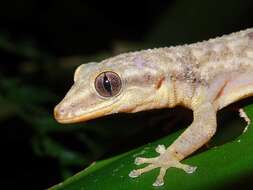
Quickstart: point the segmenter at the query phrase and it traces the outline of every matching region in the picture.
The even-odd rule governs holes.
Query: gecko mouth
[[[95,110],[85,113],[78,115],[72,115],[68,113],[67,112],[66,114],[64,109],[62,109],[59,105],[54,108],[54,118],[55,118],[57,122],[64,124],[73,123],[82,122],[97,118],[103,116],[110,114],[112,110],[112,107],[106,107],[102,109],[100,108],[99,110]]]

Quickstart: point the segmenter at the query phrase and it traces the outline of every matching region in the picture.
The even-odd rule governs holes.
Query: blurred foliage
[[[0,143],[3,148],[2,176],[0,182],[2,188],[8,189],[12,187],[30,187],[30,189],[43,189],[63,180],[89,165],[94,161],[109,158],[160,138],[173,131],[187,126],[191,121],[191,112],[182,108],[159,110],[130,115],[126,114],[120,114],[116,117],[110,116],[85,123],[64,126],[56,123],[53,117],[53,108],[63,97],[72,84],[74,69],[80,64],[92,61],[99,61],[103,59],[123,52],[155,47],[166,46],[191,42],[204,39],[250,27],[253,23],[252,1],[227,0],[223,1],[189,1],[185,0],[173,1],[155,1],[136,2],[134,6],[127,1],[112,4],[118,8],[111,6],[109,2],[85,1],[35,1],[25,0],[27,1],[8,1],[0,4],[0,90],[0,122],[2,130]],[[216,138],[218,142],[224,143],[224,138],[228,141],[235,138],[241,131],[240,125],[230,118],[239,119],[234,111],[221,116],[221,123],[230,126],[234,123],[236,133],[219,133]]]
[[[101,147],[92,139],[86,135],[86,130],[81,128],[84,124],[71,127],[63,127],[54,120],[52,112],[54,106],[63,96],[65,92],[61,94],[57,91],[63,82],[59,81],[64,79],[67,75],[71,76],[75,67],[81,63],[88,61],[89,58],[84,59],[81,57],[61,58],[57,58],[43,52],[38,49],[30,43],[16,42],[12,42],[6,35],[2,34],[0,38],[0,49],[3,51],[19,58],[23,60],[17,64],[15,76],[8,76],[9,70],[2,67],[0,74],[0,121],[2,126],[10,122],[12,126],[20,125],[24,128],[30,128],[25,130],[29,130],[29,137],[30,145],[36,156],[41,157],[49,157],[58,160],[60,172],[59,173],[64,178],[68,177],[73,174],[73,167],[78,167],[87,165],[94,159],[102,154]],[[63,138],[71,138],[65,142],[73,143],[72,147],[65,146]],[[82,151],[78,150],[74,147],[75,143],[78,147],[82,146]],[[99,131],[91,128],[90,131],[99,134]],[[70,80],[65,84],[71,84],[72,80]],[[96,54],[96,59],[100,56]],[[104,135],[102,130],[100,135]],[[12,131],[15,132],[15,126]],[[11,137],[6,140],[12,140]],[[57,73],[55,67],[57,68]]]

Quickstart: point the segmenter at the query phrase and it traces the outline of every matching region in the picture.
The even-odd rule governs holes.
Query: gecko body
[[[137,177],[142,174],[156,168],[160,168],[160,172],[153,186],[160,186],[164,184],[164,178],[167,168],[174,167],[182,169],[187,173],[191,173],[195,171],[196,167],[191,166],[181,163],[181,161],[206,143],[215,134],[216,128],[216,112],[226,106],[236,101],[253,95],[253,29],[248,29],[243,31],[238,32],[194,44],[163,48],[152,49],[135,52],[125,53],[105,60],[98,63],[94,62],[81,65],[76,69],[74,76],[74,84],[63,100],[56,106],[54,112],[56,120],[62,123],[70,123],[84,121],[111,114],[121,112],[125,112],[132,113],[145,110],[173,107],[177,105],[182,105],[192,109],[194,118],[192,123],[167,149],[163,146],[158,146],[156,150],[160,155],[154,158],[136,158],[135,163],[138,164],[148,163],[149,165],[143,168],[131,171],[129,177]]]

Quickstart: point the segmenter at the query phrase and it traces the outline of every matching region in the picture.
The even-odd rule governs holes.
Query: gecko
[[[155,150],[160,154],[156,157],[150,158],[139,157],[135,158],[135,165],[148,164],[147,166],[139,169],[134,169],[128,175],[133,178],[156,168],[160,169],[157,177],[152,186],[162,186],[167,169],[172,167],[181,169],[188,173],[193,173],[197,167],[183,164],[182,160],[190,155],[204,145],[214,136],[217,126],[216,115],[217,111],[236,101],[248,97],[253,96],[253,28],[247,29],[197,43],[175,46],[151,49],[125,53],[106,59],[100,62],[92,62],[78,66],[74,74],[74,84],[64,98],[54,109],[54,115],[57,121],[61,123],[71,123],[85,121],[120,112],[131,113],[152,109],[171,108],[177,105],[185,106],[193,111],[193,123],[169,146],[159,145]]]

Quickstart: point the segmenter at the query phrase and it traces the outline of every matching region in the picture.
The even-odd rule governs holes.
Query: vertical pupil
[[[103,81],[103,85],[106,91],[109,92],[110,95],[112,95],[112,91],[110,82],[105,73],[104,74]]]

